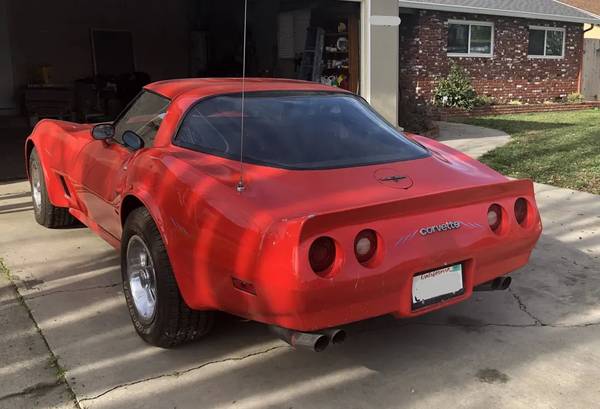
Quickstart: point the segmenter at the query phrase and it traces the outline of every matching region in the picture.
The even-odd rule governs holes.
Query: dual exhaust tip
[[[480,285],[474,288],[474,291],[501,291],[508,290],[512,282],[512,277],[500,277]]]
[[[322,352],[331,344],[335,345],[343,343],[346,338],[346,332],[341,329],[330,329],[312,333],[296,331],[276,326],[271,326],[271,331],[284,341],[295,348],[302,349],[307,349],[316,352]]]
[[[284,341],[295,348],[310,350],[316,352],[322,352],[331,344],[335,345],[343,343],[346,339],[347,335],[345,331],[341,329],[329,329],[316,332],[302,332],[288,329],[277,326],[270,326],[271,331]],[[508,290],[512,282],[512,277],[500,277],[475,287],[473,291],[501,291]]]

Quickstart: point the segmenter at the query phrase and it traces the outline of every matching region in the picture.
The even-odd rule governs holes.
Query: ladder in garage
[[[309,81],[320,82],[321,68],[323,61],[323,55],[325,40],[325,30],[318,27],[309,27],[307,31],[307,35],[305,47],[300,68],[299,79]]]

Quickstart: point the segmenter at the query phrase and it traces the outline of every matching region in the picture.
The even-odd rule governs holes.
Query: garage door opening
[[[252,77],[274,77],[300,79],[321,82],[355,92],[359,92],[360,60],[360,7],[358,3],[331,0],[314,2],[296,1],[279,1],[279,7],[273,7],[273,1],[249,1],[247,52],[247,74]],[[192,30],[191,76],[202,77],[221,77],[240,76],[242,67],[243,17],[243,0],[228,0],[219,2],[207,2],[197,10],[196,28]]]
[[[0,128],[10,126],[16,137],[1,146],[3,155],[15,160],[8,166],[16,171],[2,171],[4,178],[23,177],[22,145],[31,128],[41,119],[51,118],[84,123],[111,122],[147,83],[168,79],[198,77],[240,77],[242,73],[243,29],[243,0],[198,1],[194,0],[141,0],[98,2],[86,2],[21,0],[8,3],[4,38],[10,41],[0,65],[1,71],[15,74],[0,77],[0,97],[3,106],[15,107],[16,117],[0,119]],[[249,0],[247,63],[247,76],[301,79],[325,83],[358,93],[365,93],[361,86],[361,2],[340,0]]]

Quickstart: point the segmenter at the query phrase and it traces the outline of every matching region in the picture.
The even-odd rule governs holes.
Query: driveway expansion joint
[[[61,386],[62,381],[58,379],[54,382],[41,382],[37,384],[28,387],[18,392],[8,394],[0,397],[0,402],[9,399],[21,396],[25,396],[33,394],[43,394],[50,390],[55,388]]]
[[[206,362],[198,366],[179,371],[172,372],[138,380],[117,385],[97,395],[90,397],[85,397],[78,400],[79,403],[92,401],[102,397],[116,390],[163,378],[176,377],[196,371],[212,365],[217,365],[222,363],[242,361],[249,358],[267,354],[276,350],[283,349],[289,349],[293,347],[286,345],[279,345],[264,350],[251,353],[238,357],[232,357]]]
[[[26,300],[32,300],[52,295],[56,294],[67,293],[74,293],[79,292],[90,291],[99,289],[103,289],[114,288],[123,284],[119,281],[118,283],[114,283],[106,285],[97,286],[80,288],[74,289],[58,290],[46,292],[42,292],[25,296],[23,298]]]
[[[50,347],[50,345],[34,317],[25,299],[21,294],[8,268],[4,263],[4,259],[0,258],[0,274],[4,274],[13,287],[18,301],[25,309],[37,332],[45,345],[49,355],[49,360],[57,370],[56,377],[56,381],[53,383],[41,383],[24,389],[16,395],[12,394],[4,396],[0,400],[6,399],[13,397],[29,394],[33,392],[44,390],[48,390],[49,386],[47,385],[53,385],[54,388],[62,384],[66,389],[66,390],[70,395],[74,405],[77,409],[81,409],[81,407],[77,401],[75,392],[66,378],[64,369],[59,365],[58,358],[54,353]]]

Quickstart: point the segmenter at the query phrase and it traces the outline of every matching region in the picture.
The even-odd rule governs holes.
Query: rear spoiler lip
[[[512,196],[517,197],[527,197],[535,201],[534,185],[532,181],[528,179],[512,180],[451,190],[437,192],[421,196],[370,204],[366,206],[348,208],[319,214],[313,214],[303,217],[300,241],[313,236],[318,232],[326,231],[326,227],[318,222],[311,222],[315,219],[327,219],[329,224],[336,226],[347,224],[348,220],[355,222],[367,223],[383,218],[393,217],[401,214],[403,217],[438,210],[442,208],[454,208],[487,201],[492,202]],[[440,204],[439,198],[443,198],[443,204]]]

